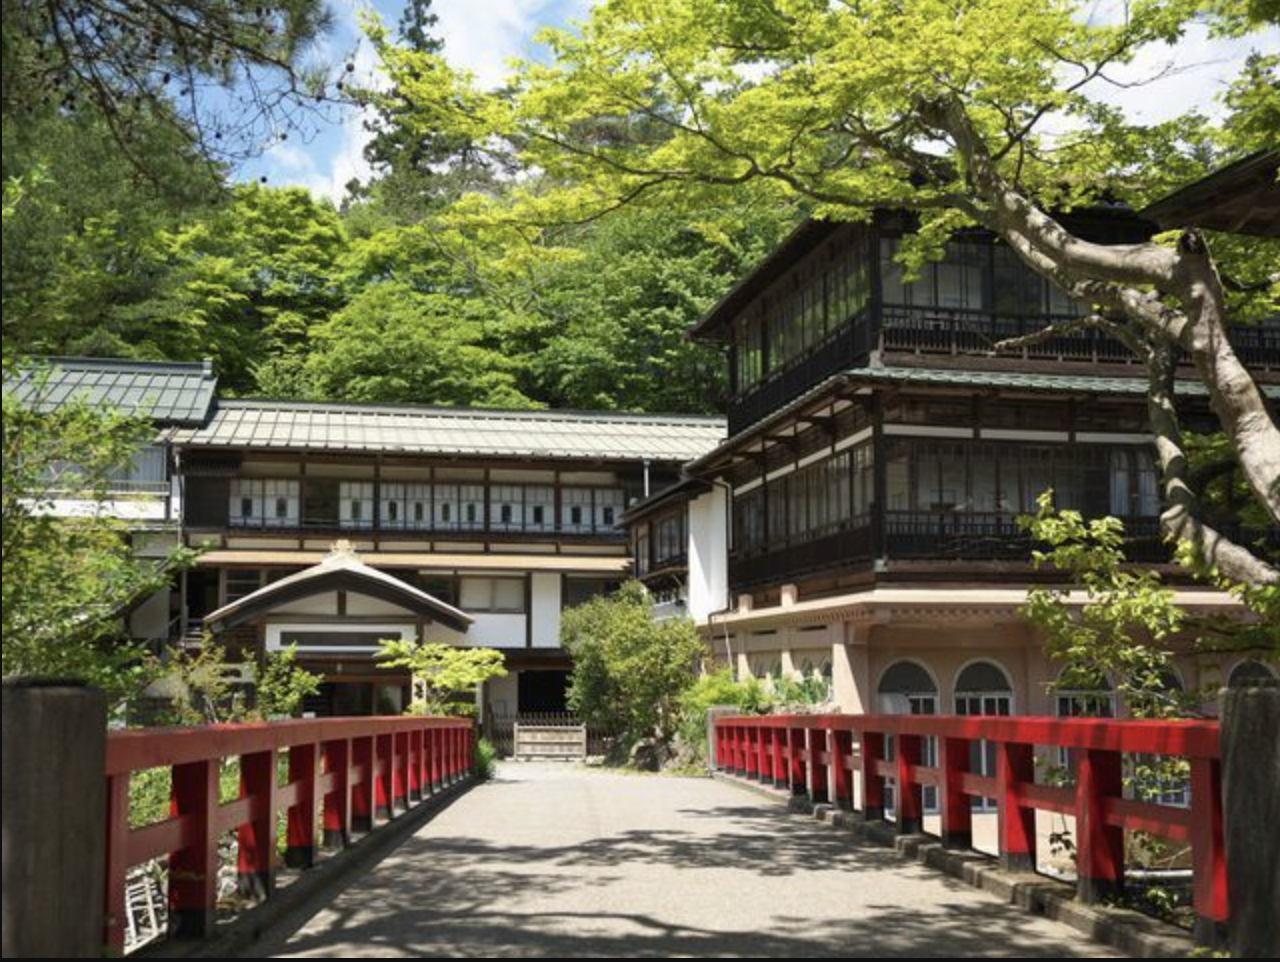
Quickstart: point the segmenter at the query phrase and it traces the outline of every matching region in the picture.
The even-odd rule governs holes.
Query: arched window
[[[1277,683],[1277,676],[1275,671],[1264,663],[1255,659],[1249,659],[1239,663],[1231,672],[1228,681],[1228,687],[1233,688],[1273,685]]]
[[[975,661],[966,666],[957,676],[954,695],[956,713],[962,715],[979,715],[1006,716],[1012,714],[1013,690],[1006,674],[997,664],[989,661]],[[994,743],[983,740],[970,743],[970,770],[988,778],[995,774],[996,750]],[[995,799],[974,799],[974,809],[984,811],[995,810]]]
[[[1012,686],[1002,668],[990,661],[975,661],[964,668],[957,677],[955,691],[956,713],[967,715],[1008,715],[1012,713],[1013,693]]]
[[[917,663],[909,661],[897,661],[882,674],[878,689],[881,711],[892,714],[937,714],[938,688],[927,671]]]

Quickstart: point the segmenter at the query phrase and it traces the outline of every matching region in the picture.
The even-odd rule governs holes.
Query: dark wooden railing
[[[1034,871],[1037,861],[1036,810],[1074,816],[1078,896],[1090,903],[1120,895],[1125,879],[1125,831],[1140,831],[1190,845],[1193,874],[1193,907],[1197,937],[1208,943],[1219,937],[1228,917],[1218,726],[1216,721],[1134,721],[1009,717],[872,715],[816,715],[808,716],[722,716],[713,721],[715,767],[739,777],[765,782],[881,821],[886,815],[886,781],[894,782],[895,822],[898,834],[920,833],[923,826],[923,788],[930,785],[938,794],[942,843],[952,848],[972,848],[972,799],[996,800],[998,856],[1003,868]],[[1175,756],[1189,763],[1189,804],[1178,807],[1124,796],[1124,756]],[[1062,748],[1071,753],[1074,783],[1066,787],[1037,781],[1036,751],[1055,753]],[[980,741],[995,746],[994,775],[986,776],[970,770],[971,749]],[[937,747],[937,765],[924,765],[924,739],[933,739]]]
[[[370,832],[397,810],[407,810],[472,773],[472,722],[462,719],[395,716],[220,725],[181,729],[137,729],[109,733],[106,748],[107,824],[105,943],[109,951],[122,952],[125,940],[126,878],[130,868],[158,858],[168,858],[170,933],[179,937],[206,937],[211,931],[216,911],[219,837],[230,830],[238,834],[238,879],[257,894],[268,898],[275,882],[278,815],[286,814],[286,865],[308,869],[316,859],[318,826],[323,825],[326,845],[345,846],[353,831]],[[153,768],[171,769],[171,817],[148,825],[130,827],[130,775]],[[221,762],[234,758],[240,762],[239,798],[225,803],[219,799]],[[278,783],[277,758],[287,751],[287,782]]]

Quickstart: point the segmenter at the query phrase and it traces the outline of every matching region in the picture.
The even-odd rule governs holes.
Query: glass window
[[[340,522],[344,527],[369,528],[373,526],[373,482],[360,482],[342,481],[339,486],[340,508]]]
[[[505,578],[463,577],[460,583],[460,605],[464,611],[504,613],[520,613],[525,611],[525,583],[523,579]]]

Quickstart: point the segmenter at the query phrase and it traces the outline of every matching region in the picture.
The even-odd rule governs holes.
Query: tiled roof
[[[883,382],[927,385],[973,387],[1109,395],[1145,395],[1149,389],[1147,379],[1139,378],[1070,374],[1053,374],[955,369],[940,369],[884,366],[849,369],[840,376],[851,382]],[[1206,396],[1209,390],[1200,380],[1179,378],[1176,383],[1176,393],[1187,396]],[[1269,397],[1280,397],[1280,385],[1259,383],[1259,388]]]
[[[392,405],[288,402],[263,400],[226,400],[217,402],[212,419],[202,427],[170,432],[174,445],[207,449],[308,450],[563,459],[648,460],[681,463],[703,455],[725,438],[725,420],[717,417],[546,411],[520,411]]]
[[[742,429],[688,465],[689,470],[698,471],[743,442],[811,404],[841,385],[908,384],[917,386],[956,387],[1036,391],[1065,394],[1093,394],[1107,396],[1147,394],[1148,386],[1146,379],[1072,374],[1050,374],[964,369],[940,369],[875,365],[853,368],[831,375],[768,415]],[[1181,378],[1176,381],[1176,393],[1186,396],[1207,396],[1209,390],[1202,381]],[[1267,397],[1280,401],[1280,384],[1258,383],[1259,390]]]
[[[6,390],[12,390],[19,399],[44,411],[54,410],[74,398],[82,398],[92,406],[114,407],[126,413],[146,415],[161,424],[180,425],[201,424],[208,418],[217,383],[210,363],[155,362],[99,358],[44,357],[24,360],[15,374],[6,377]]]

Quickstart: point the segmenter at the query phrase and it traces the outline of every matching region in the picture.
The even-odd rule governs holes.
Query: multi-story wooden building
[[[498,715],[563,710],[568,659],[559,641],[560,610],[609,589],[630,573],[630,557],[618,520],[629,502],[672,482],[681,463],[705,451],[723,436],[723,420],[710,418],[221,400],[206,425],[169,432],[185,492],[184,538],[206,549],[179,589],[187,636],[209,631],[228,644],[270,650],[295,644],[302,662],[325,676],[324,692],[307,707],[320,714],[400,709],[407,695],[408,678],[377,667],[372,658],[382,637],[411,637],[493,647],[505,653],[509,675],[489,685],[486,706]]]
[[[1015,520],[1052,487],[1057,505],[1124,520],[1131,559],[1174,573],[1159,532],[1160,493],[1147,425],[1145,372],[1120,345],[1086,328],[1008,353],[996,353],[995,344],[1077,315],[1081,310],[990,235],[976,231],[954,236],[943,258],[908,283],[894,256],[911,220],[886,212],[867,224],[805,223],[704,317],[692,335],[724,347],[730,369],[729,438],[685,467],[683,482],[637,504],[626,515],[637,572],[664,600],[687,611],[702,628],[717,657],[744,675],[819,673],[829,679],[840,707],[852,711],[894,710],[1054,714],[1080,702],[1048,694],[1056,672],[1021,610],[1028,586],[1059,577],[1030,564],[1032,545]],[[1280,318],[1235,329],[1232,340],[1270,398],[1280,398]],[[1092,210],[1069,216],[1069,226],[1091,240],[1120,241],[1149,237],[1153,225],[1123,210]],[[1181,417],[1190,426],[1213,427],[1205,390],[1189,371],[1177,387]],[[1181,582],[1178,599],[1195,611],[1238,611],[1229,595]],[[1190,657],[1179,659],[1179,685],[1198,686],[1231,672],[1233,664],[1207,666]],[[1250,533],[1277,545],[1277,531]]]
[[[559,640],[560,611],[616,585],[632,571],[625,533],[618,522],[628,504],[676,481],[680,466],[724,439],[724,419],[715,418],[216,399],[216,380],[208,365],[55,358],[43,380],[24,374],[6,387],[47,409],[73,397],[153,417],[158,437],[124,470],[107,510],[131,523],[138,544],[158,553],[179,540],[204,550],[174,588],[142,603],[130,622],[135,637],[197,644],[208,635],[242,656],[296,645],[301,664],[325,676],[323,691],[305,707],[318,715],[401,710],[408,697],[408,674],[378,667],[374,659],[381,638],[410,637],[492,647],[504,652],[509,675],[490,684],[483,695],[490,717],[563,710],[568,660]],[[105,507],[57,503],[63,514]]]

